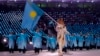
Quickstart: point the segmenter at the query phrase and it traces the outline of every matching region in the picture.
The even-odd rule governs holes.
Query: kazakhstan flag
[[[33,3],[26,2],[24,13],[22,21],[22,23],[21,27],[24,29],[32,30],[36,25],[38,22],[40,18],[44,13],[44,11],[38,7],[38,6]]]

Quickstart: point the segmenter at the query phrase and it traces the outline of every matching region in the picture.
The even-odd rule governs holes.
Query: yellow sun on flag
[[[35,18],[37,14],[35,11],[31,11],[30,13],[30,17]]]

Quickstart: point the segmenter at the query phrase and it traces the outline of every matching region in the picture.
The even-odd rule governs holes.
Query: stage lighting
[[[18,0],[13,0],[16,2]]]
[[[30,42],[28,43],[32,45],[34,43]]]
[[[62,0],[62,2],[65,2],[65,0]]]
[[[93,3],[94,1],[95,0],[90,1]]]
[[[71,3],[73,3],[72,0]]]
[[[7,41],[6,37],[5,39],[4,37],[3,42],[6,43]]]
[[[81,1],[77,0],[78,3]]]
[[[61,7],[60,3],[59,5],[58,3],[58,7]]]
[[[47,3],[49,0],[46,0]]]
[[[52,0],[46,0],[46,2],[50,2]]]
[[[90,0],[86,0],[86,2],[92,2]]]
[[[33,0],[30,1],[33,2]]]

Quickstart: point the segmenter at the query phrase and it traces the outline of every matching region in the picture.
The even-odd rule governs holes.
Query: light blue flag
[[[24,13],[22,21],[22,25],[20,26],[24,29],[33,30],[33,29],[36,25],[38,22],[40,18],[44,13],[44,11],[38,7],[38,6],[33,3],[26,2]]]

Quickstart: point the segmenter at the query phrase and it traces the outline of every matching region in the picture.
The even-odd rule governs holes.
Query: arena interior
[[[74,34],[81,34],[81,35],[83,38],[84,39],[80,41],[83,41],[83,46],[81,47],[78,46],[78,42],[79,42],[77,37],[76,40],[77,43],[75,44],[74,45],[75,41],[70,47],[70,44],[68,44],[67,50],[75,52],[75,51],[79,50],[83,51],[85,48],[88,52],[88,50],[99,50],[100,48],[100,0],[32,0],[30,1],[36,4],[36,5],[44,11],[55,20],[60,19],[58,18],[63,18],[64,21],[68,31],[73,35]],[[21,26],[23,16],[24,12],[24,11],[26,0],[0,0],[0,52],[5,52],[9,50],[8,45],[9,39],[4,35],[8,35],[10,30],[11,30],[16,34],[20,33],[22,29]],[[52,20],[51,18],[46,15],[44,13],[44,16],[43,14],[38,22],[37,26],[41,28],[45,34],[48,34],[48,28],[56,37],[55,24]],[[30,43],[32,40],[32,36],[33,36],[31,32],[26,29],[27,34],[31,36],[29,37],[30,41],[27,45],[27,50],[30,51],[34,51],[33,48],[32,44],[30,44]],[[42,38],[42,44],[43,48],[41,49],[46,50],[47,50],[46,45],[47,41],[46,38]],[[14,51],[18,51],[17,44],[16,45],[17,38],[17,36],[15,40]],[[85,44],[88,42],[89,40],[90,42],[89,48],[86,48]],[[90,36],[90,39],[86,40],[87,33],[88,34],[93,36]],[[93,46],[91,43],[94,43]],[[71,41],[73,41],[72,39]],[[77,44],[77,46],[75,45]],[[53,23],[50,23],[51,22]]]

